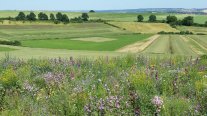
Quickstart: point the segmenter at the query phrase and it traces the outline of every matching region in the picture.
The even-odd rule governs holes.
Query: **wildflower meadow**
[[[8,57],[0,60],[0,115],[35,116],[39,115],[46,116],[61,115],[72,116],[154,116],[164,116],[207,115],[207,57],[205,56],[195,58],[189,57],[153,58],[141,56],[135,56],[129,55],[122,57],[115,57],[111,58],[107,57],[99,58],[93,60],[85,58],[76,59],[72,57],[67,58],[45,59],[36,59],[24,60]]]

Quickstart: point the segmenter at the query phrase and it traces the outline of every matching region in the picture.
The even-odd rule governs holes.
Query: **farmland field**
[[[155,12],[135,13],[96,12],[91,11],[86,13],[78,12],[55,11],[39,11],[19,13],[19,11],[0,11],[0,116],[102,116],[207,116],[207,29],[205,24],[207,20],[207,15],[199,11],[204,9],[174,9],[168,8],[166,12],[172,12],[176,10],[177,13],[159,13]],[[143,15],[144,19],[139,16],[139,22],[136,21],[139,14]],[[165,18],[169,15],[177,17],[171,17]],[[12,4],[14,0],[11,2],[5,2]],[[54,12],[54,16],[49,14]],[[50,4],[43,4],[48,6]],[[150,20],[148,20],[151,14]]]
[[[109,23],[117,26],[127,30],[131,32],[138,33],[157,33],[161,31],[172,32],[177,32],[179,31],[175,29],[166,24],[162,23],[146,23],[130,22],[109,22]]]
[[[177,26],[177,29],[183,31],[189,31],[195,33],[200,33],[207,34],[207,28],[205,27],[191,27],[187,26],[189,27],[185,26]]]

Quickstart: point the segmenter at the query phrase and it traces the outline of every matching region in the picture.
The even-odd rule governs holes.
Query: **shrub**
[[[2,73],[2,75],[0,77],[0,84],[6,89],[10,89],[17,86],[17,83],[18,79],[16,74],[14,70],[10,68],[11,69],[8,69]]]
[[[0,40],[0,44],[7,45],[20,46],[21,46],[21,42],[16,40],[14,41],[10,41]]]

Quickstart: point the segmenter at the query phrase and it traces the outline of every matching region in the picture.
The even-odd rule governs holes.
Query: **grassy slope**
[[[161,23],[146,23],[130,22],[111,22],[109,23],[125,29],[132,32],[139,33],[157,33],[161,31],[172,32],[177,32],[177,30],[171,27],[167,24]]]
[[[101,19],[117,21],[134,21],[138,20],[136,18],[138,14],[138,13],[89,13],[90,18],[93,19],[98,19],[102,18]],[[179,18],[177,19],[182,19],[187,16],[189,15],[194,16],[195,22],[198,23],[205,23],[203,22],[207,21],[207,16],[205,15],[201,15],[185,14],[177,14],[161,13],[154,13],[157,17],[158,20],[161,20],[166,19],[166,16],[171,15],[175,15]],[[7,17],[9,16],[14,17],[18,15],[18,11],[0,11],[0,17]],[[81,13],[77,12],[62,12],[65,13],[71,18],[76,17],[81,15]],[[151,15],[151,13],[139,13],[141,14],[144,16],[146,22],[147,19],[148,20],[149,15]],[[57,12],[43,11],[46,12],[48,14],[52,13],[56,13]],[[41,11],[35,11],[36,14],[40,12]],[[27,12],[29,11],[25,12],[27,14],[30,12]]]
[[[78,50],[84,50],[101,51],[113,51],[129,44],[131,44],[137,41],[139,41],[148,38],[150,35],[131,34],[130,34],[126,35],[124,35],[102,36],[105,37],[115,39],[117,40],[112,41],[96,43],[98,42],[77,41],[76,41],[68,39],[64,39],[50,40],[32,40],[22,41],[23,45],[24,46],[36,48],[48,48],[61,49]]]

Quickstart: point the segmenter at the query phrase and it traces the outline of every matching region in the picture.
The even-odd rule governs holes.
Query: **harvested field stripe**
[[[207,48],[202,45],[201,45],[200,41],[197,40],[191,37],[187,37],[190,39],[195,43],[201,48],[206,51],[207,51]]]
[[[128,52],[135,53],[140,52],[144,50],[150,45],[158,38],[161,36],[159,35],[156,35],[152,36],[147,39],[143,41],[138,42],[130,45],[128,45],[122,48],[117,50],[117,52]]]
[[[143,53],[156,54],[170,54],[169,47],[169,38],[168,40],[169,36],[167,35],[163,35],[161,36],[157,39],[149,46],[143,51]]]
[[[195,41],[190,38],[185,36],[184,38],[184,36],[180,36],[183,40],[184,41],[189,44],[191,49],[196,53],[199,55],[201,55],[205,54],[205,53],[202,48],[202,47],[199,46]]]
[[[187,55],[192,56],[190,55],[194,56],[197,55],[196,52],[193,51],[188,43],[181,38],[181,36],[176,35],[172,35],[171,34],[170,39],[172,46],[172,50],[173,54],[178,55]]]

